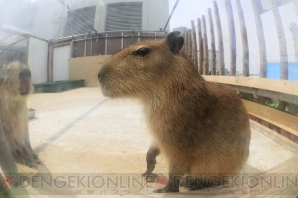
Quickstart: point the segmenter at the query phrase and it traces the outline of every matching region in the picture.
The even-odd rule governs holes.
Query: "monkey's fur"
[[[226,174],[239,173],[248,158],[251,132],[247,112],[240,98],[234,91],[223,85],[205,81],[197,72],[192,62],[186,54],[181,50],[184,40],[179,31],[169,33],[166,38],[159,41],[145,41],[131,46],[112,56],[102,67],[97,74],[103,94],[112,98],[124,97],[129,98],[138,98],[142,101],[146,118],[155,141],[147,152],[147,169],[146,174],[150,174],[153,170],[156,162],[155,158],[160,152],[164,154],[169,164],[169,184],[158,192],[178,192],[180,187],[173,183],[174,175],[195,175],[202,180],[201,174],[209,176],[214,175],[220,178]],[[190,187],[194,189],[199,187],[194,183]],[[209,185],[203,182],[204,186]]]
[[[31,167],[37,168],[37,164],[36,162],[37,156],[32,150],[29,138],[28,123],[28,118],[27,97],[32,90],[31,77],[31,73],[29,67],[25,64],[18,62],[14,62],[5,67],[5,75],[3,83],[0,90],[0,113],[3,125],[3,128],[5,133],[5,137],[9,147],[9,150],[1,150],[2,154],[4,152],[6,153],[11,152],[13,156],[15,161]],[[1,158],[1,162],[2,161],[7,159]]]

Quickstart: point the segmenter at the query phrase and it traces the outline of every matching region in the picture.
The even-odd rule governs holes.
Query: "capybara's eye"
[[[28,70],[23,70],[23,71],[19,73],[19,77],[24,77],[22,78],[27,77],[31,77],[31,72]]]
[[[134,54],[132,55],[143,56],[144,56],[150,53],[151,50],[148,48],[140,48],[132,53]]]

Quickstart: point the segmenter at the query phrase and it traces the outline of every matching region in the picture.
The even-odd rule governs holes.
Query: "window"
[[[113,3],[107,4],[107,14],[105,30],[107,31],[128,30],[141,30],[142,28],[142,2],[127,2],[123,3]]]
[[[68,11],[67,24],[66,22],[65,36],[72,35],[82,34],[93,31],[90,27],[94,27],[94,23],[95,17],[96,6],[89,6],[91,7],[86,7],[79,9]]]

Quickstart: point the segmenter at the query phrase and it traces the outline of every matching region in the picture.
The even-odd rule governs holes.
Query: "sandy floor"
[[[128,191],[136,196],[128,195],[126,197],[139,197],[136,193],[147,194],[141,197],[158,197],[166,195],[150,195],[151,191],[157,188],[159,184],[153,183],[146,187],[137,184],[129,186],[132,182],[132,175],[139,183],[142,179],[140,174],[146,170],[145,155],[151,141],[151,136],[145,123],[140,104],[136,101],[106,99],[98,88],[81,88],[61,93],[36,94],[29,97],[29,107],[36,109],[36,118],[29,121],[31,141],[33,148],[37,152],[42,163],[39,167],[40,174],[48,178],[51,176],[58,177],[60,182],[67,178],[67,182],[70,186],[57,185],[55,189],[47,188],[42,189],[36,188],[32,185],[27,187],[28,192],[40,196],[53,194],[76,194],[80,197],[99,197],[104,194],[100,189],[105,189],[106,194],[126,195]],[[280,136],[252,121],[251,123],[252,133],[250,156],[244,169],[243,173],[257,173],[269,170],[296,156],[298,150],[296,146]],[[167,163],[161,154],[157,160],[157,165],[154,172],[166,175],[167,171]],[[83,177],[88,175],[93,179],[96,175],[104,178],[104,187],[99,188],[100,181],[95,185],[87,185],[89,180]],[[107,186],[108,179],[113,180],[116,185]],[[175,197],[185,197],[185,195],[176,193]],[[82,183],[86,185],[80,185],[80,178]],[[115,197],[111,195],[107,197]]]

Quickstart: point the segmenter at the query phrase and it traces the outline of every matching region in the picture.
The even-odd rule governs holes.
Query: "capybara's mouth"
[[[109,89],[105,88],[107,87],[101,84],[99,85],[101,85],[101,89],[104,96],[109,97],[113,97],[113,96],[110,91],[107,90]]]
[[[20,95],[28,95],[30,93],[27,91],[23,91],[25,92],[20,92]]]
[[[19,92],[19,94],[25,96],[23,95],[28,95],[30,93],[30,89],[20,89]]]

